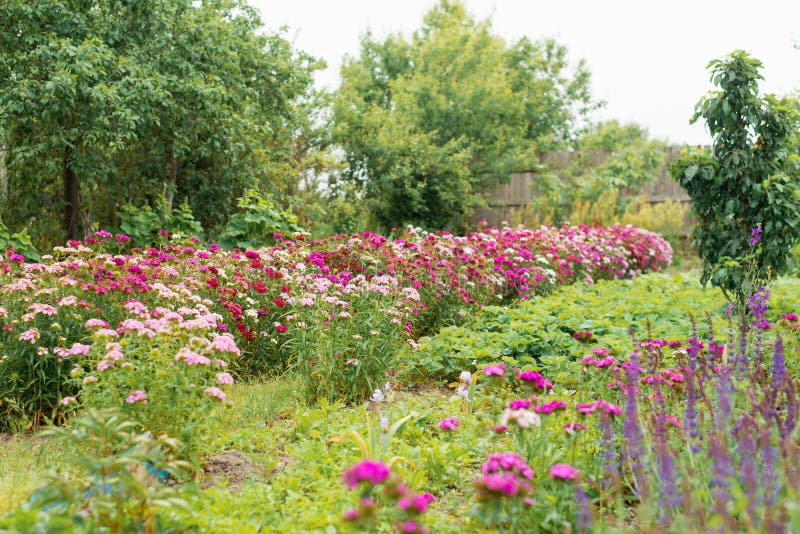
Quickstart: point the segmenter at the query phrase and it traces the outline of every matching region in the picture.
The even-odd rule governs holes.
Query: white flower
[[[525,429],[531,426],[541,426],[541,420],[540,416],[531,410],[523,409],[513,410],[507,407],[501,416],[499,423],[501,425],[507,426],[509,422],[514,422],[521,428]]]
[[[385,401],[385,396],[383,392],[380,388],[376,388],[372,396],[368,399],[372,402],[374,402],[379,403]]]
[[[469,384],[471,383],[471,380],[472,376],[470,372],[465,370],[460,373],[459,379],[462,383]]]
[[[461,396],[462,397],[467,401],[469,401],[469,386],[467,385],[462,385],[458,387],[457,391],[457,395]]]
[[[389,419],[386,415],[382,415],[380,419],[380,426],[383,432],[387,432],[389,427]]]

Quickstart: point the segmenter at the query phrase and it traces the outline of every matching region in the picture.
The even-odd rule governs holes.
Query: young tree
[[[761,63],[743,51],[735,51],[725,58],[710,62],[711,80],[719,89],[710,93],[698,102],[692,122],[703,118],[713,139],[713,152],[695,151],[677,161],[671,168],[672,175],[689,194],[698,221],[692,233],[694,243],[705,264],[701,281],[721,288],[743,311],[747,298],[755,289],[786,269],[788,253],[800,230],[800,198],[797,186],[800,159],[790,139],[799,124],[795,101],[758,93]]]
[[[534,165],[537,153],[561,146],[574,134],[576,122],[593,106],[588,91],[589,75],[582,61],[573,73],[569,71],[565,48],[550,40],[536,43],[524,38],[510,45],[491,33],[490,21],[475,22],[460,1],[442,0],[425,16],[422,27],[409,39],[393,34],[380,43],[369,34],[363,38],[360,57],[346,60],[342,68],[342,82],[334,101],[335,139],[343,149],[348,166],[344,178],[361,186],[374,222],[385,228],[411,223],[433,229],[463,230],[474,207],[482,204],[481,190],[508,181],[511,172]]]

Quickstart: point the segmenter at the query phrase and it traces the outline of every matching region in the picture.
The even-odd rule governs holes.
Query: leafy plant
[[[720,89],[699,100],[692,123],[703,117],[713,138],[713,154],[702,150],[688,153],[671,167],[672,175],[689,194],[698,222],[692,233],[695,246],[704,263],[701,281],[721,288],[743,315],[747,298],[760,286],[786,270],[789,252],[800,231],[800,195],[796,185],[800,159],[794,151],[791,136],[799,122],[794,101],[758,94],[758,80],[763,79],[759,72],[762,63],[741,50],[708,64],[712,81]]]
[[[34,261],[40,261],[41,257],[32,242],[30,235],[24,230],[12,233],[0,219],[0,251],[5,251],[6,255],[17,254]]]
[[[140,207],[125,203],[119,210],[120,228],[125,235],[131,237],[135,246],[146,247],[165,242],[167,237],[174,235],[180,235],[187,238],[195,237],[202,238],[204,232],[200,222],[195,219],[190,207],[185,201],[176,208],[170,208],[163,196],[158,198],[155,209],[146,204]]]
[[[71,428],[52,428],[42,433],[43,437],[71,446],[74,451],[73,464],[77,469],[74,474],[49,474],[47,483],[35,492],[28,505],[0,520],[0,528],[29,532],[44,530],[51,532],[139,532],[146,533],[183,531],[179,525],[165,520],[165,511],[175,508],[188,509],[188,502],[181,496],[188,488],[177,489],[164,484],[166,478],[183,476],[188,465],[176,458],[176,451],[182,448],[180,442],[165,435],[157,437],[136,433],[137,423],[125,420],[117,410],[98,411],[89,409],[83,417],[74,420]]]
[[[253,249],[267,246],[275,242],[275,234],[281,234],[289,236],[305,232],[298,224],[298,217],[290,211],[277,207],[271,198],[263,195],[256,190],[250,188],[237,201],[239,211],[231,216],[224,230],[219,238],[221,245],[228,248]]]

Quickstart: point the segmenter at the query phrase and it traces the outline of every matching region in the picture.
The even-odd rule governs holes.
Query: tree
[[[412,223],[434,229],[463,230],[474,207],[483,204],[481,190],[506,182],[512,172],[535,164],[537,153],[565,145],[574,133],[576,123],[593,105],[589,96],[589,75],[583,61],[570,73],[564,47],[550,40],[535,43],[525,38],[509,45],[491,33],[490,21],[475,22],[460,1],[441,0],[425,17],[422,27],[409,40],[400,35],[391,35],[381,42],[368,33],[362,39],[360,57],[347,59],[342,68],[342,82],[334,101],[335,139],[343,149],[348,166],[344,174],[345,181],[358,184],[375,223],[385,228]]]
[[[798,125],[796,103],[790,99],[778,99],[771,95],[760,95],[758,90],[761,62],[742,51],[736,51],[723,59],[710,62],[711,82],[720,89],[710,93],[698,102],[692,123],[703,117],[713,140],[713,152],[701,150],[690,153],[673,164],[671,173],[691,197],[692,207],[698,219],[692,233],[693,241],[705,265],[701,281],[719,287],[743,310],[749,295],[787,267],[787,256],[800,231],[800,197],[797,185],[800,163],[796,146],[790,140]]]
[[[35,214],[48,197],[60,200],[64,234],[77,239],[94,222],[111,223],[118,202],[152,202],[162,194],[171,206],[173,197],[186,197],[205,226],[222,225],[237,196],[249,188],[270,183],[265,163],[280,155],[291,138],[296,102],[310,93],[312,71],[319,65],[312,58],[295,52],[283,36],[259,34],[261,23],[256,11],[241,0],[42,0],[35,2],[8,0],[0,5],[0,129],[9,148],[6,158],[11,197],[4,208],[20,222]]]

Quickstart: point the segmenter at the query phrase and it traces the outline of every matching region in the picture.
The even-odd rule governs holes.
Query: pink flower
[[[578,475],[578,471],[572,466],[568,464],[556,464],[551,467],[550,472],[551,476],[554,478],[569,480],[573,479]]]
[[[451,431],[456,429],[459,425],[459,420],[454,417],[447,417],[439,422],[437,426],[442,430]]]
[[[585,430],[588,428],[584,425],[579,423],[573,422],[574,423],[569,423],[564,426],[564,428],[567,432],[569,434],[579,431]]]
[[[354,508],[347,511],[343,514],[343,519],[346,521],[357,521],[361,517],[358,509]]]
[[[217,375],[217,379],[219,384],[228,385],[233,385],[234,381],[233,376],[228,373],[218,373]]]
[[[61,399],[60,404],[64,406],[68,406],[69,404],[77,402],[77,398],[70,396],[68,396]]]
[[[573,333],[573,338],[578,341],[583,343],[587,343],[593,339],[594,335],[592,332],[584,330],[580,330]]]
[[[782,314],[782,319],[792,322],[798,322],[798,315],[792,313]]]
[[[82,384],[85,385],[96,382],[97,380],[98,379],[94,376],[93,376],[89,375],[91,376],[87,376],[82,380]]]
[[[403,534],[429,534],[429,529],[425,526],[412,520],[410,520],[405,522],[396,524],[395,527],[397,531]]]
[[[141,401],[144,405],[148,403],[147,396],[145,392],[141,390],[137,390],[130,392],[125,401],[126,403],[130,404],[134,404]]]
[[[27,341],[31,343],[31,344],[35,344],[40,337],[40,333],[38,329],[33,327],[23,332],[19,335],[19,341]]]
[[[223,403],[226,402],[226,396],[224,392],[218,388],[212,386],[205,389],[204,392],[205,394],[218,399]]]
[[[400,498],[397,502],[398,507],[402,510],[422,514],[427,510],[428,505],[436,500],[434,496],[429,493],[423,493]]]
[[[114,363],[112,361],[106,360],[102,360],[97,364],[96,369],[101,372],[114,367]]]
[[[568,406],[566,402],[561,400],[556,400],[533,407],[534,412],[538,413],[549,414],[555,411],[568,409]]]
[[[75,343],[69,350],[69,355],[88,355],[90,351],[91,347],[87,345],[79,343]]]
[[[221,334],[216,334],[209,348],[222,352],[240,355],[240,351],[236,344],[232,334],[228,333]]]
[[[85,326],[87,329],[92,328],[106,328],[109,326],[107,322],[101,319],[95,318],[91,318],[86,321]]]
[[[503,376],[506,370],[505,366],[502,362],[497,364],[487,366],[482,369],[487,377],[492,376]]]
[[[345,471],[342,477],[344,482],[352,489],[356,488],[360,482],[364,481],[374,485],[380,484],[390,476],[390,470],[384,463],[367,460],[355,464]]]

